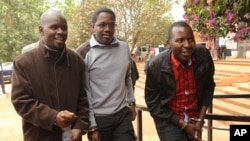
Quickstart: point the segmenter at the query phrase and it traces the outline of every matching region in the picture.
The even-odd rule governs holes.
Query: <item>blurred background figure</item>
[[[138,47],[136,53],[137,62],[140,62],[142,60],[141,57],[141,47]]]
[[[225,59],[226,57],[226,38],[224,37],[220,37],[219,40],[219,59]]]
[[[147,71],[150,60],[154,57],[155,57],[155,51],[153,50],[152,49],[149,53],[148,57],[145,63],[144,70],[145,74],[147,74]]]
[[[2,90],[2,93],[5,94],[6,94],[4,81],[3,72],[2,62],[0,60],[0,82]]]
[[[133,90],[135,90],[136,79],[137,81],[139,78],[139,73],[135,62],[132,57],[130,57],[130,61],[131,71],[131,77],[133,86]]]

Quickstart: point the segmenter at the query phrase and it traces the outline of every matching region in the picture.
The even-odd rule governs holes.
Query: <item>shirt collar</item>
[[[107,45],[99,43],[95,38],[93,33],[90,40],[90,47],[103,47],[107,46]],[[112,43],[111,41],[110,45],[114,45],[119,43],[117,38],[115,37],[114,36]]]
[[[171,61],[173,65],[177,68],[181,66],[184,67],[186,66],[183,66],[180,62],[173,54],[173,51],[171,54]],[[194,57],[192,56],[188,61],[188,62],[187,66],[191,66],[193,61],[195,61]]]

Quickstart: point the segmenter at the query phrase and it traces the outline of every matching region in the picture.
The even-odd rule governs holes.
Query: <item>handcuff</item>
[[[203,125],[205,123],[203,119],[193,118],[191,118],[187,121],[189,122],[186,122],[182,125],[181,130],[182,130],[187,127],[188,123],[192,121],[199,122],[201,122]]]

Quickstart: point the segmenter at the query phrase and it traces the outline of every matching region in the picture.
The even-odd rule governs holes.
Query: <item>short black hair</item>
[[[173,22],[175,23],[171,24],[168,30],[168,34],[167,32],[168,36],[168,40],[170,40],[171,39],[173,34],[172,33],[174,27],[185,27],[190,28],[191,31],[193,31],[191,27],[187,22],[183,21],[176,21],[178,22]]]
[[[103,13],[108,13],[112,15],[113,15],[115,21],[116,21],[116,17],[114,11],[109,8],[105,7],[101,7],[97,9],[94,13],[92,17],[92,24],[95,24],[99,15],[99,14],[105,12]]]

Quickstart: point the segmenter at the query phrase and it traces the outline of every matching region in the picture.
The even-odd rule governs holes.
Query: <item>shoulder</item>
[[[13,59],[13,62],[14,66],[21,68],[30,68],[31,65],[34,66],[34,62],[38,63],[36,61],[39,59],[37,58],[41,58],[39,54],[37,53],[37,49],[33,49],[31,50],[30,50],[19,55]]]
[[[73,50],[69,48],[66,48],[66,53],[71,56],[80,56],[77,54],[78,53]]]
[[[161,52],[157,55],[155,56],[150,60],[153,62],[160,62],[164,61],[170,56],[171,50],[165,50]]]
[[[73,61],[82,61],[83,59],[80,54],[79,54],[73,50],[69,48],[67,48],[66,51],[67,57],[69,57],[69,59],[73,59]]]
[[[198,43],[195,47],[194,51],[194,55],[197,57],[209,54],[210,56],[210,53],[208,49],[203,45],[199,44]]]
[[[211,56],[210,51],[203,45],[198,44],[198,46],[197,44],[194,50],[194,53],[193,54],[196,59],[196,60],[203,61],[201,60],[206,60],[207,61],[212,59]]]
[[[28,52],[29,51],[37,47],[39,43],[40,42],[36,42],[31,44],[30,44],[22,48],[22,53]]]
[[[163,67],[167,67],[168,64],[169,66],[170,58],[171,50],[169,49],[170,50],[165,50],[161,52],[150,60],[148,66],[149,64],[149,68],[153,68],[155,70],[159,70]]]
[[[118,42],[120,46],[124,46],[128,47],[128,43],[124,41],[118,40]]]
[[[118,47],[120,51],[121,54],[123,52],[124,54],[124,52],[128,54],[129,54],[130,57],[130,51],[128,43],[125,41],[118,40],[117,48]]]
[[[85,42],[79,46],[76,50],[77,53],[81,55],[81,57],[85,58],[85,57],[87,53],[90,49],[90,43],[91,42],[87,41]]]
[[[77,52],[89,47],[90,47],[90,41],[87,41],[83,43],[76,49]]]

